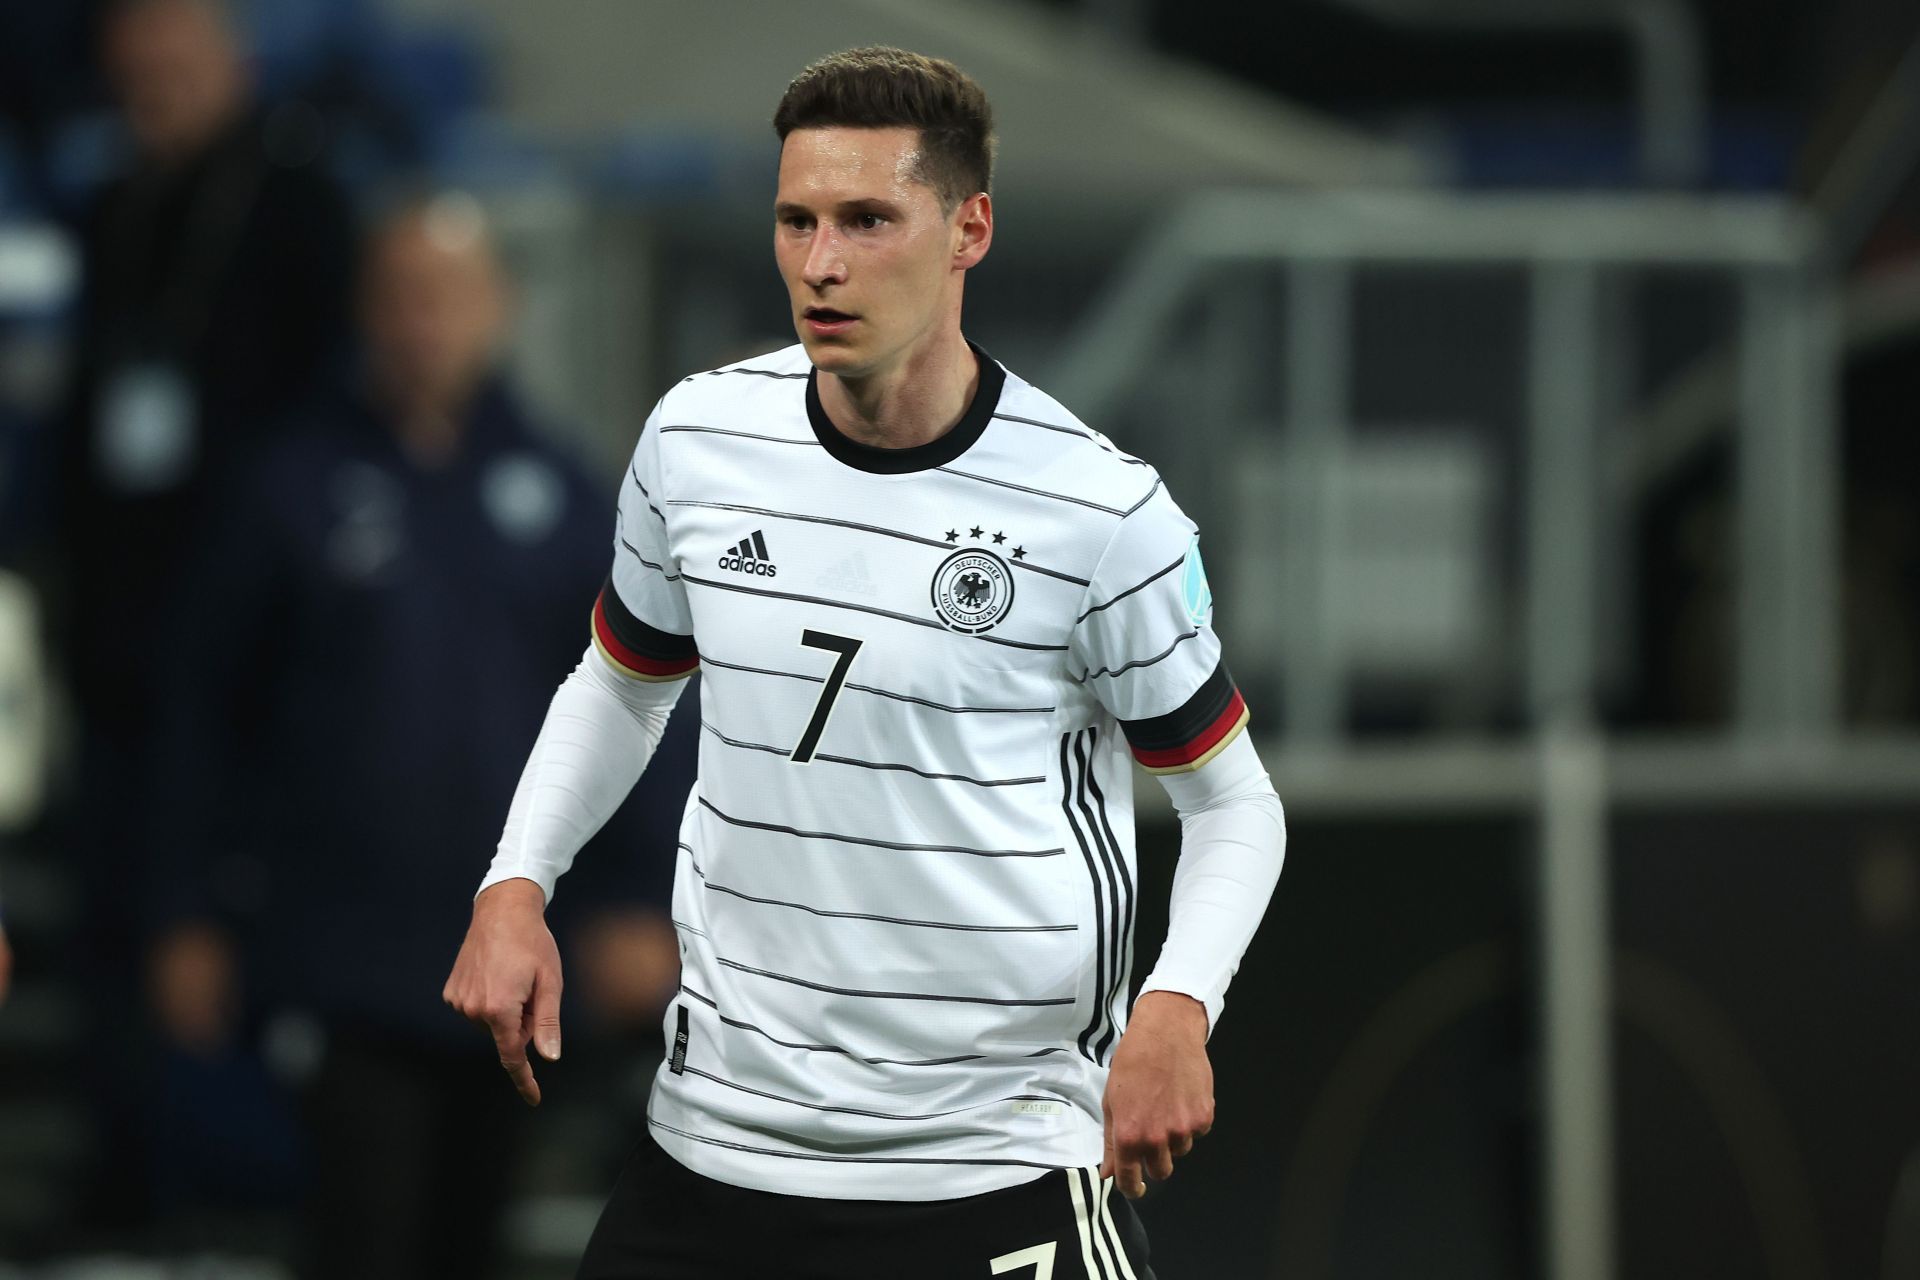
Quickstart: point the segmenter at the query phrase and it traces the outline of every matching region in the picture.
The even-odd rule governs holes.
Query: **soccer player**
[[[526,1050],[559,1057],[560,965],[541,913],[576,849],[639,776],[687,675],[704,669],[699,778],[681,829],[674,901],[684,972],[641,1146],[614,1191],[581,1262],[581,1277],[990,1277],[1151,1280],[1144,1234],[1129,1203],[1173,1167],[1214,1120],[1206,1039],[1279,874],[1285,841],[1281,806],[1244,732],[1248,712],[1221,659],[1194,529],[1156,475],[962,337],[963,284],[993,240],[991,111],[981,89],[949,62],[874,47],[833,55],[803,70],[779,103],[774,245],[801,344],[683,380],[646,421],[619,504],[611,575],[592,611],[592,647],[553,699],[444,997],[494,1034],[502,1064],[530,1104],[540,1097]],[[1167,940],[1128,1016],[1136,885],[1129,772],[1135,760],[1162,777],[1184,827]]]

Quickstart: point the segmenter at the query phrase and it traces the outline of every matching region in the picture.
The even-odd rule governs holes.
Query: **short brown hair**
[[[875,128],[910,127],[920,130],[920,152],[914,177],[934,190],[947,211],[977,192],[990,192],[995,143],[990,105],[982,88],[950,61],[888,47],[870,46],[829,55],[807,66],[788,86],[773,117],[774,129],[783,142],[794,129],[839,126]]]

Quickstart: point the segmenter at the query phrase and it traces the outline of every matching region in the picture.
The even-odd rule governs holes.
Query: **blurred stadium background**
[[[1291,823],[1289,866],[1214,1040],[1220,1125],[1144,1209],[1162,1279],[1920,1278],[1920,255],[1920,12],[1907,0],[1337,0],[1179,4],[1142,0],[818,0],[805,4],[631,0],[248,0],[233,6],[270,119],[368,204],[403,181],[470,191],[493,221],[520,299],[509,363],[528,397],[610,484],[652,399],[681,374],[792,340],[766,246],[774,100],[806,60],[850,44],[891,43],[952,58],[986,86],[999,114],[998,242],[969,291],[968,334],[1160,470],[1207,533],[1220,627]],[[14,988],[0,1009],[0,1277],[285,1276],[299,1159],[181,1184],[203,1131],[173,1132],[149,1175],[102,1177],[125,1153],[90,1092],[85,880],[65,837],[81,749],[47,600],[64,594],[50,492],[84,262],[73,229],[126,150],[94,53],[95,5],[9,2],[0,7],[0,871]],[[512,1276],[566,1276],[639,1117],[658,1035],[641,1026],[543,1071],[547,1089],[506,1221]],[[1157,938],[1177,830],[1146,784],[1141,937]]]

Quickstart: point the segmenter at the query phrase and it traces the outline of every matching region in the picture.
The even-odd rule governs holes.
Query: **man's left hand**
[[[1146,1192],[1146,1176],[1159,1181],[1172,1177],[1174,1159],[1188,1155],[1195,1139],[1208,1133],[1214,1120],[1213,1077],[1205,1046],[1209,1026],[1204,1005],[1189,996],[1156,990],[1139,997],[1113,1057],[1103,1105],[1105,1117],[1105,1157],[1100,1169],[1101,1177],[1113,1177],[1123,1195],[1135,1200]]]

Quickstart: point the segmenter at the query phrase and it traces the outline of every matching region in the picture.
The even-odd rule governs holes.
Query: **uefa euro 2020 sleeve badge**
[[[1190,620],[1197,626],[1209,623],[1212,614],[1213,596],[1202,561],[1199,545],[1199,536],[1196,532],[1191,539],[1183,570],[1182,587],[1183,600]]]
[[[990,630],[1006,617],[1013,603],[1014,587],[1008,564],[996,554],[979,548],[958,550],[947,557],[936,570],[931,583],[931,598],[936,614],[948,628],[966,634],[979,634]]]

